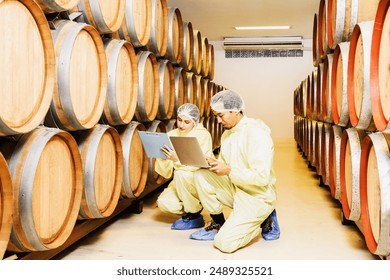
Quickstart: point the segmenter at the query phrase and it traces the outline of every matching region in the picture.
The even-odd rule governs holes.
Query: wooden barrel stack
[[[62,246],[71,234],[77,222],[110,217],[121,199],[134,200],[141,198],[165,182],[152,174],[153,162],[145,156],[137,131],[151,129],[166,131],[174,128],[177,108],[185,102],[197,104],[201,110],[202,120],[213,136],[213,147],[218,148],[222,128],[210,114],[209,104],[212,95],[224,88],[214,82],[214,48],[199,30],[194,30],[191,22],[185,21],[178,7],[168,7],[165,0],[74,0],[62,1],[5,0],[0,3],[0,32],[8,40],[1,40],[0,64],[8,65],[7,71],[0,77],[2,101],[0,111],[0,260],[8,252],[48,251]]]
[[[314,16],[313,33],[313,63],[317,77],[317,87],[307,86],[312,83],[308,75],[294,90],[294,137],[303,155],[317,171],[321,185],[329,186],[331,196],[340,202],[344,219],[354,222],[363,232],[369,252],[388,259],[390,255],[390,219],[388,215],[390,200],[388,196],[390,184],[388,177],[390,157],[389,150],[390,138],[389,134],[390,104],[388,100],[390,74],[389,70],[390,58],[390,41],[388,31],[390,27],[390,0],[361,0],[355,1],[333,0],[319,0],[319,13]],[[314,123],[318,130],[315,135],[321,132],[323,143],[314,142],[310,128]],[[320,147],[321,153],[312,154],[313,147]]]

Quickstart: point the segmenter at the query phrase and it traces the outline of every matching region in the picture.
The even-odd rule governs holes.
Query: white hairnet
[[[196,105],[189,103],[185,103],[179,107],[177,111],[177,115],[180,117],[181,116],[186,118],[192,120],[195,124],[199,122],[200,118],[200,113],[198,108]]]
[[[241,96],[238,94],[230,90],[223,90],[214,95],[211,100],[211,104],[210,105],[212,110],[218,112],[225,112],[229,111],[238,112],[242,111],[244,108],[244,102]]]

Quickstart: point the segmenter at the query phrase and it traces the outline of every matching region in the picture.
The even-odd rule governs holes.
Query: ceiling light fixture
[[[292,27],[290,26],[235,26],[234,28],[237,30],[284,30],[289,29]]]

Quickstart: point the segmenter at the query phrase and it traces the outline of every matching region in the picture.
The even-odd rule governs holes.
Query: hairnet
[[[239,112],[243,110],[244,108],[244,102],[241,96],[238,94],[230,90],[223,90],[214,95],[211,100],[211,104],[210,105],[212,110],[218,112],[225,112],[230,111]]]
[[[177,115],[180,117],[181,116],[186,118],[192,120],[195,124],[199,122],[200,118],[200,113],[198,108],[196,105],[189,103],[185,103],[179,107],[177,111]]]

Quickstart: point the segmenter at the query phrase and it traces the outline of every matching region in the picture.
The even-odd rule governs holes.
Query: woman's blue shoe
[[[198,218],[192,219],[181,218],[177,220],[171,225],[171,229],[174,230],[186,230],[203,227],[205,224],[202,214]]]
[[[280,234],[280,230],[276,214],[276,210],[273,210],[273,211],[267,219],[263,222],[261,226],[262,230],[262,235],[263,239],[268,241],[271,240],[275,240],[279,238]]]

